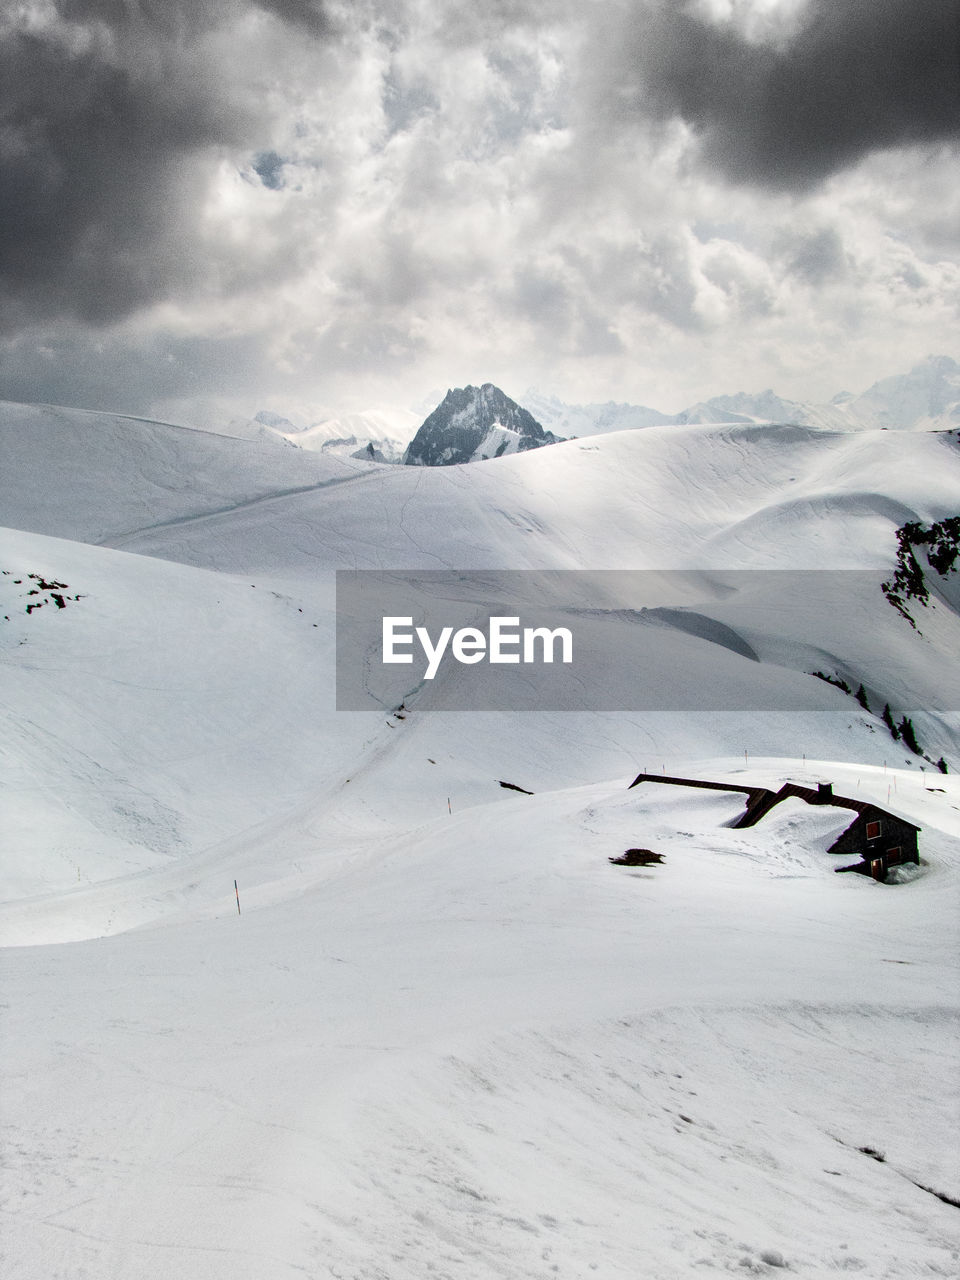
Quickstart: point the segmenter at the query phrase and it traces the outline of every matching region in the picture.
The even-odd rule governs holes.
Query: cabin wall
[[[859,855],[867,862],[878,857],[884,856],[886,865],[898,865],[904,862],[919,862],[917,828],[889,814],[868,809],[830,846],[830,853]],[[880,823],[880,834],[870,839],[867,835],[868,824]],[[900,856],[893,859],[886,859],[887,851],[900,847]]]

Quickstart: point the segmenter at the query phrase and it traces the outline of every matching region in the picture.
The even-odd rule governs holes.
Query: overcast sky
[[[930,354],[960,355],[960,0],[350,0],[0,0],[0,397],[184,417],[209,401],[244,412],[408,406],[439,387],[491,380],[516,397],[533,384],[573,402],[618,399],[674,410],[708,394],[767,388],[808,400],[859,389]]]

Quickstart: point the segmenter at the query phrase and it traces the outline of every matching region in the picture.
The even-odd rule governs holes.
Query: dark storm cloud
[[[202,397],[218,394],[227,384],[240,395],[253,393],[266,374],[261,335],[255,334],[210,337],[153,335],[138,340],[121,334],[106,336],[75,330],[68,334],[50,336],[40,345],[25,335],[0,341],[0,398],[20,402],[41,402],[127,413],[150,413],[158,402],[187,397]]]
[[[236,146],[255,132],[254,113],[241,102],[228,77],[204,55],[201,36],[253,6],[237,3],[121,3],[117,0],[59,0],[57,23],[8,30],[0,44],[0,325],[7,329],[52,315],[68,314],[96,324],[111,321],[184,285],[193,269],[185,239],[204,195],[214,147]],[[329,29],[323,8],[301,0],[255,5],[320,35]]]
[[[635,12],[626,43],[625,84],[614,108],[653,117],[681,117],[699,133],[707,162],[735,181],[788,190],[807,188],[877,149],[960,139],[960,0],[812,0],[801,15],[802,26],[792,34],[770,32],[766,40],[753,39],[731,22],[713,22],[689,6],[646,5]]]
[[[183,188],[183,174],[176,171],[180,161],[194,151],[230,136],[232,127],[203,90],[157,73],[135,74],[88,51],[77,54],[50,40],[24,33],[6,39],[0,51],[0,105],[3,127],[0,137],[0,271],[6,311],[28,316],[66,309],[94,322],[121,314],[158,293],[171,266],[164,252],[150,258],[146,250],[160,248]]]

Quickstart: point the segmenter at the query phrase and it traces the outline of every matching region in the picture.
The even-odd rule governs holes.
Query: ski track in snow
[[[161,531],[215,524],[219,518],[241,514],[256,508],[278,504],[289,499],[316,492],[336,486],[371,478],[366,474],[358,472],[354,475],[333,478],[319,483],[265,494],[242,502],[235,503],[216,509],[178,517],[133,529],[121,534],[113,534],[107,539],[99,541],[97,545],[121,550],[134,543],[140,538]]]

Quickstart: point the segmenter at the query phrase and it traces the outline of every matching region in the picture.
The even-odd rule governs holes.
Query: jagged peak
[[[525,409],[492,382],[448,389],[443,400],[426,418],[405,452],[403,462],[408,465],[432,466],[453,465],[469,461],[483,460],[558,442],[559,438],[548,431]]]

